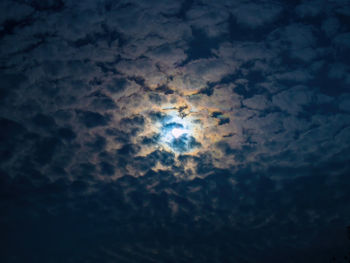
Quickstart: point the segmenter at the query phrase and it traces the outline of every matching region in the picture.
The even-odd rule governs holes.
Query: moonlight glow
[[[184,117],[180,117],[177,111],[167,111],[167,118],[161,121],[157,125],[160,136],[158,141],[163,147],[176,153],[185,152],[190,152],[201,145],[196,138],[196,134],[195,130],[197,125],[191,116]]]
[[[179,128],[176,128],[172,129],[171,133],[176,139],[183,135],[184,134],[185,134],[188,132],[184,129]]]
[[[309,263],[350,262],[350,218],[350,0],[213,0],[0,0],[0,234],[0,263],[118,262],[247,263]]]

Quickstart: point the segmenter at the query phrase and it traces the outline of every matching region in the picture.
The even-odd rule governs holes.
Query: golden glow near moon
[[[230,109],[219,107],[226,104],[222,101],[218,104],[211,101],[215,96],[215,101],[218,100],[217,96],[218,90],[210,97],[205,97],[200,101],[197,100],[198,95],[187,95],[174,89],[174,93],[162,97],[161,103],[154,103],[148,100],[140,100],[133,109],[133,115],[140,115],[147,116],[144,129],[138,135],[133,142],[134,143],[142,146],[137,155],[141,158],[146,156],[157,150],[163,150],[171,152],[177,156],[181,155],[192,156],[200,156],[201,154],[209,151],[214,156],[211,160],[217,167],[226,168],[233,164],[231,160],[223,162],[226,157],[222,151],[215,146],[217,142],[223,140],[232,139],[232,137],[224,137],[222,136],[234,131],[233,122],[228,123],[225,125],[219,125],[219,118],[213,118],[213,113],[219,112],[225,117],[232,119],[234,118],[228,114]],[[225,92],[218,97],[222,98],[231,99]],[[129,104],[138,100],[128,100]],[[141,144],[145,140],[152,143]],[[190,169],[187,164],[183,167]],[[130,111],[130,107],[124,109]]]

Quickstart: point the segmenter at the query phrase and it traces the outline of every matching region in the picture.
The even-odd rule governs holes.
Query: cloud
[[[185,68],[185,73],[188,77],[190,79],[194,78],[200,81],[203,81],[204,85],[207,82],[217,82],[221,80],[224,76],[234,71],[234,68],[233,68],[228,65],[227,65],[222,61],[218,59],[209,59],[205,60],[199,60],[189,63]]]
[[[238,22],[248,27],[255,28],[274,21],[282,11],[282,7],[280,5],[268,3],[254,4],[256,3],[246,3],[240,5],[232,11],[233,12]]]
[[[349,46],[350,42],[350,33],[342,33],[344,34],[340,34],[335,37],[334,42],[337,45],[342,48],[346,48],[345,49]]]
[[[322,27],[322,28],[325,32],[328,37],[334,36],[334,34],[336,34],[339,29],[340,25],[339,24],[339,20],[335,17],[330,17],[323,22]]]
[[[15,25],[17,21],[30,16],[34,10],[29,6],[24,4],[13,2],[5,1],[1,3],[1,9],[6,11],[7,12],[3,13],[0,21],[1,24],[7,23],[5,22],[10,23],[11,20]],[[8,26],[10,27],[9,23]]]
[[[5,0],[0,3],[0,62],[0,175],[1,239],[4,262],[58,262],[64,258],[67,262],[111,261],[126,262],[255,262],[284,262],[286,257],[299,262],[314,262],[328,259],[329,253],[339,253],[344,246],[341,231],[349,217],[349,136],[350,118],[348,48],[348,5],[343,1],[303,1],[286,3],[266,1],[169,1],[51,0],[43,1]],[[170,136],[173,128],[181,128],[186,131],[179,137]]]
[[[247,99],[242,102],[246,107],[259,110],[265,110],[269,105],[269,101],[262,95],[256,95],[251,98]]]
[[[324,7],[324,3],[321,3],[321,4],[315,1],[304,1],[296,7],[296,12],[299,16],[303,17],[310,16],[316,16],[320,14],[320,12],[322,12]]]
[[[104,126],[108,124],[109,120],[109,118],[102,115],[96,112],[88,111],[77,111],[79,122],[86,126],[88,128],[93,128],[99,126]]]
[[[286,111],[291,114],[297,114],[304,110],[302,108],[303,105],[307,105],[311,101],[312,97],[312,93],[311,93],[305,88],[301,86],[302,87],[295,87],[292,89],[287,90],[277,94],[272,98],[272,103],[277,106],[281,109]]]
[[[350,103],[349,98],[350,100],[349,94],[344,94],[341,99],[341,101],[339,105],[339,107],[340,109],[345,111],[348,112],[350,111]]]

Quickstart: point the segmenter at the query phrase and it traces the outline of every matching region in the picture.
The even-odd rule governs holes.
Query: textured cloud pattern
[[[3,0],[0,4],[0,219],[2,262],[297,262],[330,262],[332,255],[345,253],[346,238],[343,229],[350,221],[350,41],[350,5],[348,1],[246,1],[97,0],[82,1],[66,0]],[[172,128],[185,129],[184,134],[176,138],[171,135]]]

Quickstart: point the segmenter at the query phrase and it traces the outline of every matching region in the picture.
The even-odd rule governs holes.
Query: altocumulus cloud
[[[24,0],[2,0],[0,6],[0,196],[1,262],[291,262],[329,262],[333,256],[343,257],[346,253],[345,227],[349,223],[350,143],[350,4],[346,1],[213,1],[185,0],[181,1],[139,0],[122,1]],[[172,135],[172,128],[183,129],[179,138]]]

